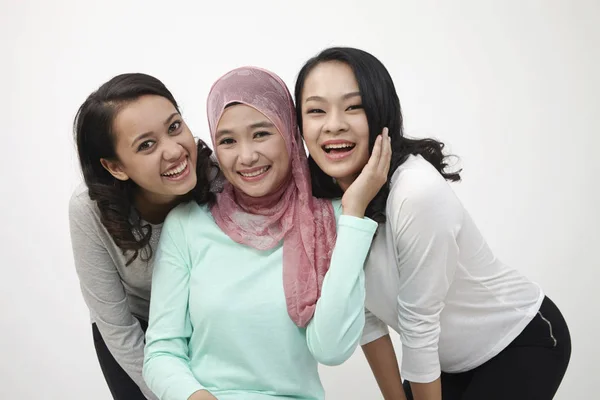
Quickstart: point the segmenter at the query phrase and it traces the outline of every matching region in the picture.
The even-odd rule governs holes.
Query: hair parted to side
[[[115,148],[116,143],[113,125],[115,117],[123,107],[144,95],[157,95],[169,100],[179,112],[179,107],[172,94],[161,81],[149,75],[138,73],[126,73],[114,77],[90,94],[77,111],[74,122],[74,133],[81,170],[91,199],[96,202],[101,214],[101,221],[118,247],[125,253],[132,252],[127,262],[127,266],[139,256],[146,262],[152,258],[152,250],[149,244],[152,233],[152,225],[143,223],[140,216],[133,203],[133,197],[137,186],[132,180],[122,181],[115,178],[101,165],[101,159],[117,159]],[[197,186],[186,198],[194,199],[200,204],[210,203],[215,195],[210,191],[211,182],[217,164],[211,157],[212,151],[203,141],[199,140],[197,162]]]
[[[305,82],[311,71],[318,65],[325,62],[335,61],[347,64],[353,71],[358,84],[369,128],[369,153],[373,148],[377,137],[385,127],[389,128],[392,150],[392,158],[388,181],[370,203],[366,211],[368,217],[378,222],[385,222],[385,208],[389,190],[389,180],[394,172],[411,154],[420,155],[435,167],[447,181],[460,181],[460,171],[447,172],[448,156],[443,154],[444,143],[431,138],[423,139],[412,139],[404,136],[403,119],[400,103],[392,78],[385,66],[374,56],[366,51],[349,47],[333,47],[324,50],[306,62],[299,72],[295,87],[295,102],[297,110],[298,125],[302,132],[302,94]],[[342,196],[343,192],[333,179],[324,173],[310,156],[309,161],[314,196],[324,198],[337,198]]]

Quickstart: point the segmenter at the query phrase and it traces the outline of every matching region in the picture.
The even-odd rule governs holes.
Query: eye
[[[220,140],[218,144],[221,145],[229,145],[235,143],[235,141],[233,139],[229,138],[225,138],[221,140]]]
[[[309,114],[315,114],[326,113],[321,109],[315,108],[313,109],[308,109],[306,113]]]
[[[176,121],[175,121],[170,125],[168,129],[168,133],[171,134],[177,131],[181,128],[182,125],[182,121],[178,120]]]
[[[356,104],[358,105],[353,105],[349,106],[346,110],[348,111],[352,111],[356,110],[363,109],[363,108],[362,104]]]
[[[258,131],[260,132],[255,132],[253,136],[255,138],[261,138],[266,137],[271,135],[271,133],[267,131]]]
[[[156,142],[152,140],[148,140],[143,142],[138,146],[138,151],[144,151],[150,149],[155,143]]]

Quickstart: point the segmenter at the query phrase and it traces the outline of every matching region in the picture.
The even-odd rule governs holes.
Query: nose
[[[326,120],[323,128],[326,133],[338,133],[347,131],[349,127],[347,122],[343,113],[338,111],[334,110],[326,114]]]
[[[165,141],[163,149],[163,158],[167,161],[176,161],[180,159],[184,151],[184,149],[178,141],[173,138],[170,138]]]
[[[251,166],[257,162],[259,158],[258,153],[255,148],[252,144],[241,144],[239,147],[240,152],[238,156],[241,164],[245,166]]]

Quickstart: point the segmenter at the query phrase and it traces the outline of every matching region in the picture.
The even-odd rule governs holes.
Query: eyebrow
[[[249,129],[266,128],[272,128],[276,125],[268,121],[259,121],[248,126]],[[228,129],[223,129],[216,132],[215,139],[217,139],[221,136],[225,135],[226,134],[231,134],[235,133],[232,130]]]
[[[138,142],[141,140],[146,138],[150,136],[154,133],[153,131],[149,131],[144,133],[137,136],[132,143],[132,147]],[[163,125],[168,125],[175,116],[180,115],[180,113],[178,112],[173,112],[163,123]]]
[[[249,126],[250,129],[263,128],[270,128],[274,127],[274,124],[268,121],[260,121]]]
[[[360,97],[361,93],[357,91],[353,92],[351,92],[346,94],[341,97],[344,100],[346,100],[353,97]],[[305,103],[311,101],[319,101],[324,102],[326,98],[319,96],[311,96],[306,99],[305,98]]]

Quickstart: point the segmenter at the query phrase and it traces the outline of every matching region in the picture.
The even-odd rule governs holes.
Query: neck
[[[139,212],[142,219],[152,224],[158,224],[164,222],[167,215],[181,200],[182,196],[159,195],[138,190],[134,196],[134,205]]]
[[[355,174],[349,176],[337,179],[338,178],[334,178],[337,185],[341,188],[343,192],[345,192],[351,184],[355,181],[359,174]]]

